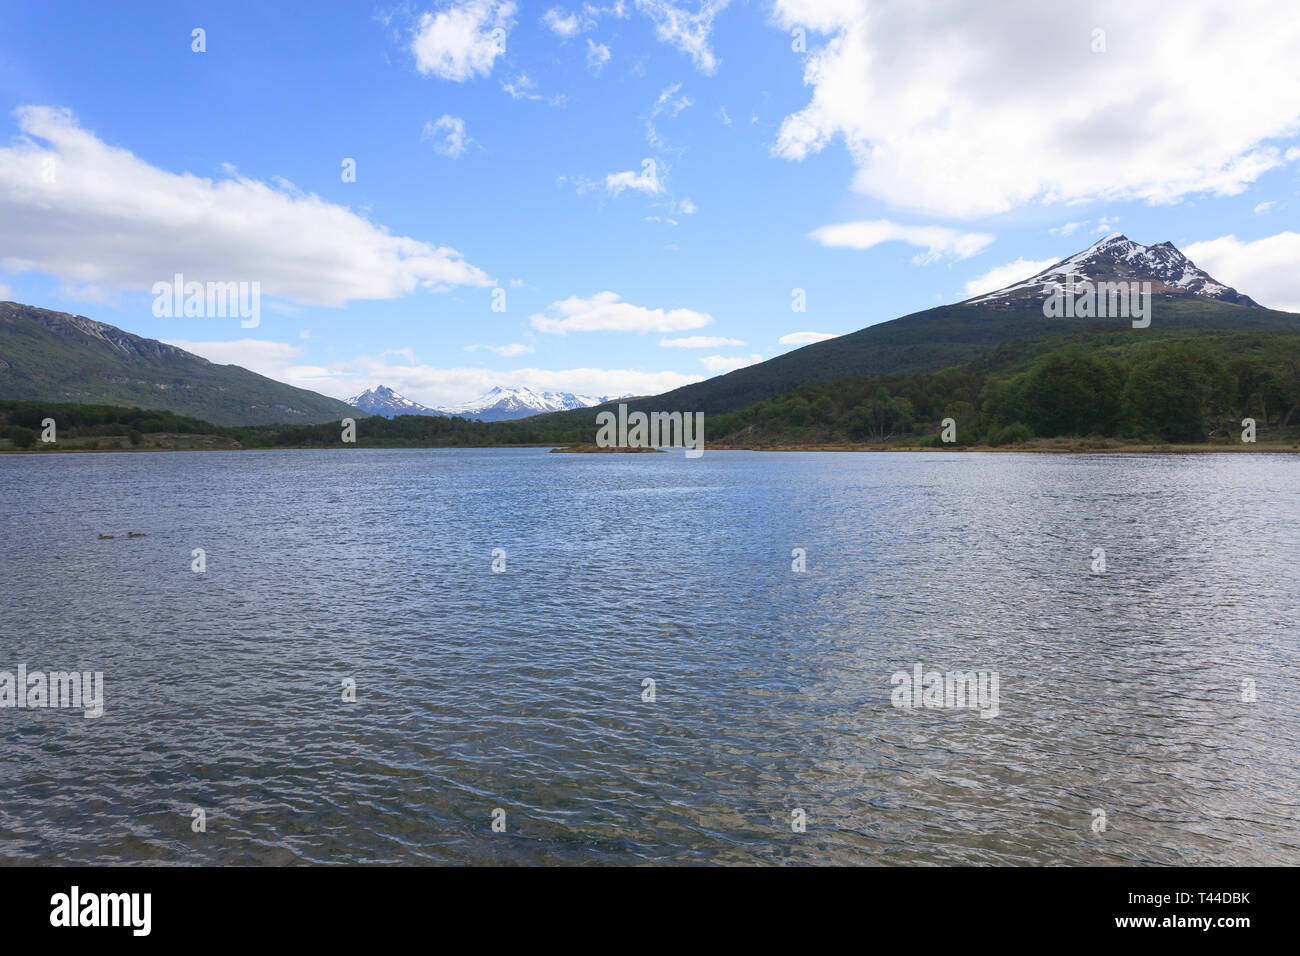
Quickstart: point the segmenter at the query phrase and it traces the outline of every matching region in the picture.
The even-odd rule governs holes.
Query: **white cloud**
[[[709,372],[719,373],[728,372],[762,362],[761,355],[755,353],[747,357],[709,356],[700,358],[701,363]]]
[[[913,261],[920,264],[933,262],[943,257],[963,259],[979,253],[994,241],[995,236],[985,233],[967,233],[951,228],[935,226],[905,226],[885,220],[848,222],[820,227],[809,235],[824,246],[864,250],[887,241],[900,241],[923,248],[925,252],[915,257]]]
[[[1260,202],[1255,206],[1253,211],[1255,215],[1261,215],[1267,213],[1277,205],[1275,201],[1267,201],[1265,202]]]
[[[164,343],[183,349],[220,365],[236,365],[265,376],[284,381],[283,371],[292,365],[292,360],[303,353],[303,346],[266,340],[246,339],[231,341],[193,341],[165,338]]]
[[[506,37],[511,27],[516,4],[497,0],[462,0],[434,14],[426,12],[421,17],[410,46],[419,72],[458,82],[466,81],[477,75],[489,75],[497,57],[504,52]]]
[[[502,89],[515,99],[541,100],[541,95],[533,92],[537,84],[526,74],[521,73],[511,81],[502,81],[501,85]]]
[[[12,299],[12,291],[9,286],[0,283],[0,300],[11,301]]]
[[[1034,275],[1059,261],[1060,257],[1041,260],[1027,260],[1021,257],[1014,261],[994,268],[966,282],[964,288],[966,297],[970,298],[992,292],[1028,278]]]
[[[714,18],[728,6],[729,0],[699,0],[696,12],[689,12],[680,5],[669,0],[636,0],[636,7],[653,22],[657,39],[670,44],[689,56],[700,71],[709,75],[716,70],[718,62],[709,44],[709,38]]]
[[[583,28],[582,24],[577,15],[558,7],[554,7],[547,10],[540,21],[558,36],[567,39],[577,35]]]
[[[543,391],[567,391],[586,395],[658,394],[702,380],[702,376],[667,371],[651,372],[633,369],[613,369],[582,367],[555,370],[532,368],[497,370],[473,367],[440,368],[431,366],[389,366],[374,358],[362,357],[337,370],[330,370],[327,378],[309,378],[311,370],[300,371],[302,381],[314,381],[316,390],[343,399],[373,384],[385,384],[411,399],[431,407],[454,405],[480,396],[494,387],[524,386]]]
[[[665,347],[688,348],[715,348],[737,346],[741,346],[745,344],[742,340],[731,338],[711,336],[691,336],[675,338],[661,338],[659,345]]]
[[[501,346],[473,344],[465,347],[464,351],[473,352],[481,350],[491,351],[503,357],[511,357],[523,354],[531,354],[536,350],[532,347],[521,343],[513,343]]]
[[[1285,156],[1285,160],[1288,162],[1293,162],[1300,159],[1300,147],[1292,147],[1287,149]]]
[[[301,347],[279,342],[249,339],[229,342],[168,342],[221,364],[236,364],[276,380],[344,400],[378,384],[388,385],[407,397],[431,407],[452,405],[481,396],[493,387],[525,386],[544,391],[566,391],[588,395],[623,394],[653,395],[703,380],[703,376],[666,371],[650,372],[633,369],[610,369],[583,367],[555,370],[532,368],[497,370],[472,367],[439,368],[427,365],[389,364],[383,356],[362,356],[324,366],[292,364],[301,353]]]
[[[1232,235],[1188,245],[1182,250],[1186,256],[1219,281],[1227,284],[1265,306],[1289,312],[1300,312],[1300,271],[1296,265],[1300,260],[1300,233],[1288,231],[1253,241],[1241,241]]]
[[[611,57],[611,52],[607,45],[594,43],[591,39],[587,39],[588,50],[586,58],[587,66],[594,73],[599,74]]]
[[[678,83],[662,90],[652,109],[652,115],[657,116],[664,112],[672,117],[676,117],[684,110],[692,105],[694,101],[687,95],[677,96],[683,83]]]
[[[933,215],[970,217],[1001,212],[1026,204],[1106,199],[1170,203],[1195,194],[1234,195],[1283,159],[1275,138],[1293,136],[1300,127],[1300,23],[1292,0],[1246,0],[1227,8],[1213,0],[1184,0],[1173,17],[1163,6],[1116,0],[1085,0],[1069,4],[1044,4],[1036,0],[1007,0],[994,4],[867,3],[863,0],[775,0],[774,21],[784,31],[800,25],[830,38],[806,57],[804,80],[813,89],[807,106],[784,120],[773,152],[798,161],[841,137],[857,169],[852,185],[860,193]],[[1092,30],[1101,24],[1107,33],[1107,52],[1091,53]]]
[[[605,291],[586,299],[574,297],[552,303],[548,308],[549,315],[534,314],[530,323],[539,331],[564,335],[571,331],[598,331],[673,332],[698,328],[708,324],[712,319],[708,314],[686,309],[649,309],[622,301],[616,293]]]
[[[465,152],[469,145],[476,142],[471,138],[467,137],[464,120],[458,117],[444,114],[436,121],[426,123],[421,135],[421,141],[432,141],[435,151],[450,158],[456,158]]]
[[[663,187],[658,177],[656,161],[650,158],[642,160],[642,172],[626,171],[608,174],[604,181],[605,187],[615,198],[628,188],[649,194],[657,194],[663,192]]]
[[[103,304],[117,308],[121,308],[121,297],[118,290],[107,289],[97,284],[78,284],[74,282],[64,282],[59,291],[60,297],[79,302]],[[266,311],[273,311],[268,302]]]
[[[787,334],[779,338],[778,343],[784,345],[803,345],[831,339],[839,337],[835,334],[824,333],[809,331],[806,331]]]
[[[650,145],[659,148],[667,148],[665,144],[658,134],[654,122],[661,114],[667,113],[670,118],[675,118],[684,110],[694,104],[693,100],[687,95],[676,96],[682,85],[680,82],[662,90],[656,101],[651,108],[650,114],[646,121],[647,140]]]
[[[1088,225],[1088,221],[1070,221],[1061,226],[1049,229],[1050,234],[1063,237],[1067,237],[1082,228],[1084,228]]]
[[[0,268],[13,272],[36,269],[71,283],[143,291],[181,272],[187,281],[259,281],[263,297],[283,297],[302,304],[338,306],[352,300],[390,299],[421,289],[440,290],[456,286],[491,286],[492,280],[453,249],[390,233],[347,208],[314,196],[243,177],[215,180],[164,171],[80,128],[69,111],[29,105],[14,111],[24,136],[0,151]]]

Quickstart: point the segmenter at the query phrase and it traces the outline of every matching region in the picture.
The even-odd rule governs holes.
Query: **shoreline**
[[[850,444],[740,445],[705,445],[704,451],[865,453],[1000,453],[1063,454],[1236,454],[1269,453],[1300,454],[1300,444],[1292,442],[1259,442],[1238,444],[1164,444],[1094,445],[1083,443],[1048,445],[1023,444],[998,446],[977,445],[944,447],[912,445]],[[102,454],[145,453],[293,451],[316,450],[345,450],[342,446],[308,445],[287,445],[267,447],[160,447],[108,448],[0,449],[0,455]],[[439,445],[415,446],[371,445],[356,443],[353,448],[372,450],[458,450],[527,448],[548,449],[553,453],[597,453],[595,449],[580,449],[548,443],[485,445]],[[599,453],[637,453],[678,450],[674,448],[600,449]]]
[[[1257,443],[1235,445],[1206,444],[1145,444],[1123,445],[1090,445],[1082,443],[1055,445],[1037,445],[1023,444],[996,446],[978,445],[945,447],[906,445],[820,444],[769,446],[706,445],[706,450],[732,450],[790,452],[868,452],[887,453],[910,452],[973,453],[1099,454],[1115,453],[1144,454],[1203,454],[1226,453],[1234,454],[1268,452],[1300,454],[1300,446],[1293,442]]]

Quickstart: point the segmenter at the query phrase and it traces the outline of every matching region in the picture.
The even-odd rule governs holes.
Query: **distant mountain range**
[[[354,413],[349,405],[305,389],[286,385],[234,365],[218,365],[182,349],[87,318],[11,302],[0,302],[0,398],[111,405],[165,410],[221,425],[328,422]]]
[[[1151,282],[1153,295],[1152,328],[1160,330],[1300,331],[1299,315],[1268,309],[1199,269],[1168,241],[1147,247],[1116,233],[1026,279],[955,304],[925,310],[788,352],[772,359],[653,397],[624,397],[633,410],[728,413],[818,382],[847,377],[929,372],[979,362],[1014,343],[1029,343],[1087,326],[1128,327],[1128,320],[1044,315],[1044,291],[1069,280]],[[5,301],[0,304],[0,399],[107,404],[166,410],[223,425],[322,423],[361,413],[389,418],[402,415],[458,416],[492,423],[546,414],[546,423],[591,424],[590,408],[620,399],[522,388],[495,388],[473,402],[431,409],[380,385],[344,402],[277,382],[234,365],[219,366],[181,349],[86,318]]]
[[[449,406],[439,410],[448,415],[487,421],[511,420],[547,412],[553,412],[590,407],[614,400],[615,396],[594,397],[567,392],[546,392],[524,387],[495,387],[476,400],[458,405]]]
[[[593,397],[567,392],[546,392],[524,387],[495,387],[476,400],[442,408],[431,408],[406,398],[387,386],[380,385],[348,400],[348,404],[365,413],[390,418],[400,415],[426,415],[456,417],[486,421],[512,420],[543,413],[585,408],[613,400],[613,396]]]

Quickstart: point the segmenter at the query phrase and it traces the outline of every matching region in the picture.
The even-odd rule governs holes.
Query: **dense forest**
[[[1148,443],[1194,443],[1239,440],[1243,417],[1256,419],[1259,442],[1294,441],[1300,433],[1300,333],[1255,331],[1150,334],[1137,337],[1114,331],[1082,329],[1044,339],[1007,343],[967,365],[936,372],[850,377],[815,383],[729,413],[706,418],[705,446],[762,447],[845,444],[937,445],[943,419],[956,421],[956,444],[998,446],[1058,438],[1111,439]],[[41,420],[54,418],[61,447],[157,447],[157,435],[205,435],[247,448],[341,446],[341,424],[220,426],[166,412],[105,406],[0,401],[0,438],[10,447],[40,449]],[[595,410],[489,423],[432,416],[356,417],[358,447],[431,447],[592,443],[595,433]]]
[[[43,420],[50,417],[56,422],[58,445],[94,448],[135,447],[150,445],[149,438],[160,434],[217,436],[248,448],[298,447],[331,447],[341,445],[341,422],[313,425],[220,426],[164,411],[96,405],[0,400],[0,438],[21,449],[49,447],[39,441]],[[595,426],[553,425],[538,426],[527,420],[490,423],[434,416],[400,416],[393,420],[356,413],[356,444],[363,447],[438,447],[572,443],[592,440]]]
[[[998,369],[1015,348],[962,367],[938,372],[843,379],[811,385],[733,413],[710,417],[705,430],[713,444],[901,443],[937,444],[941,420],[951,417],[957,424],[957,445],[997,445],[1060,437],[1127,439],[1144,443],[1198,443],[1240,435],[1242,418],[1255,418],[1260,440],[1282,440],[1300,428],[1300,336],[1292,334],[1221,333],[1208,342],[1165,341],[1144,348],[1088,349],[1065,347],[1046,352],[1017,370]]]

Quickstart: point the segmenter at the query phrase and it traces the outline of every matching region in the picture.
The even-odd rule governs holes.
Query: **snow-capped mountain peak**
[[[1045,287],[1058,288],[1068,283],[1129,282],[1151,282],[1153,295],[1195,296],[1251,307],[1259,306],[1250,298],[1219,282],[1198,267],[1168,241],[1145,246],[1119,233],[1112,233],[1086,249],[1045,269],[1032,277],[999,290],[967,300],[967,304],[1000,305],[1013,306],[1023,299],[1041,297]]]
[[[527,386],[496,386],[475,400],[439,409],[444,414],[488,421],[513,419],[538,414],[593,406],[611,400],[613,396],[597,397],[566,392],[541,391]]]
[[[348,404],[368,414],[391,418],[400,415],[437,415],[441,413],[404,397],[389,387],[379,385],[347,400]]]
[[[445,407],[431,408],[406,398],[387,386],[379,385],[347,400],[348,404],[368,414],[390,418],[400,415],[420,415],[451,416],[488,421],[510,420],[538,414],[595,406],[621,396],[592,396],[567,392],[542,391],[525,386],[494,387],[478,398],[468,402]]]

